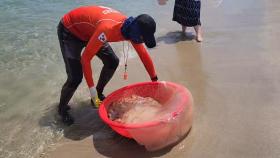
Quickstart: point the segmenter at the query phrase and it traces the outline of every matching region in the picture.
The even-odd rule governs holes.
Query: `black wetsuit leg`
[[[61,115],[64,123],[68,124],[72,124],[74,120],[71,117],[67,112],[70,108],[68,104],[74,93],[81,82],[83,78],[83,74],[82,67],[80,60],[80,55],[83,48],[85,47],[86,43],[80,40],[76,37],[71,34],[67,29],[66,30],[61,22],[58,26],[57,30],[59,42],[60,42],[60,46],[65,65],[67,75],[67,79],[62,88],[61,92],[60,101],[58,109],[59,114]]]
[[[101,48],[97,54],[97,55],[102,61],[104,65],[102,68],[101,72],[96,88],[98,95],[98,96],[100,100],[104,100],[105,98],[105,96],[103,94],[104,87],[105,87],[112,77],[119,64],[119,59],[115,54],[113,50],[109,44],[108,43],[104,43],[106,44]]]

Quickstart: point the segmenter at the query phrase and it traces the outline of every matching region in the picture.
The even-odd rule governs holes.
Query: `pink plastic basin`
[[[185,110],[187,108],[190,110],[187,114],[192,115],[192,97],[189,91],[183,86],[171,82],[167,82],[146,82],[138,83],[126,86],[113,92],[109,95],[106,98],[101,104],[99,108],[99,114],[102,120],[107,124],[115,131],[121,135],[128,138],[133,138],[130,132],[132,130],[142,129],[145,128],[149,128],[154,126],[158,126],[164,122],[163,120],[152,120],[149,122],[134,124],[124,124],[110,120],[108,117],[107,109],[111,103],[116,101],[121,98],[129,97],[132,95],[138,95],[144,97],[151,97],[156,100],[163,105],[170,105],[170,101],[174,107],[174,111],[171,112],[169,117],[165,119],[171,120],[169,118],[175,117]],[[186,117],[188,120],[188,116]],[[190,115],[189,117],[191,119]],[[190,126],[187,127],[190,128]],[[187,121],[190,122],[192,121]]]

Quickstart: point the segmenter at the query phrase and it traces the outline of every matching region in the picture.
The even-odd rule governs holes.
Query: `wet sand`
[[[128,158],[133,157],[156,157],[201,158],[205,157],[218,158],[263,158],[267,157],[274,158],[280,157],[279,147],[280,143],[280,110],[279,106],[280,100],[280,57],[279,52],[280,48],[279,41],[280,33],[279,29],[280,3],[276,0],[267,1],[263,0],[251,0],[245,1],[237,0],[230,2],[224,2],[220,7],[215,9],[205,7],[202,13],[204,36],[204,43],[198,43],[194,41],[189,33],[186,38],[179,33],[180,25],[170,24],[166,32],[158,35],[158,47],[150,51],[155,63],[160,80],[170,81],[184,85],[192,92],[194,99],[194,120],[192,129],[187,137],[175,146],[156,152],[148,152],[132,140],[125,139],[114,132],[99,119],[96,109],[93,109],[86,100],[80,106],[73,109],[73,113],[76,120],[76,124],[64,130],[65,139],[60,142],[43,157],[58,158],[64,157],[71,158],[81,157],[85,158],[102,157]],[[148,80],[149,78],[138,58],[129,60],[129,81],[122,81],[118,76],[122,76],[122,67],[118,71],[108,86],[106,94],[127,84]],[[165,25],[167,22],[160,23]]]

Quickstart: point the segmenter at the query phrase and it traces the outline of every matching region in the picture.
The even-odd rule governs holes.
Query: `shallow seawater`
[[[77,0],[73,1],[63,0],[0,0],[0,86],[0,121],[1,125],[0,132],[0,157],[6,158],[15,157],[33,157],[43,151],[46,147],[55,142],[63,136],[64,126],[60,124],[59,119],[56,115],[56,107],[59,99],[60,89],[65,80],[65,72],[63,60],[61,56],[56,31],[57,24],[62,16],[71,9],[83,5],[88,5],[93,4],[91,0]],[[103,1],[99,0],[94,2],[94,4],[112,7],[132,16],[136,16],[144,11],[154,16],[159,16],[160,14],[153,11],[153,7],[157,6],[155,1],[152,5],[145,5],[151,2],[145,0],[140,2],[136,1],[132,2],[127,0],[116,3],[111,0],[107,0]],[[85,83],[82,83],[71,102],[74,106],[79,106],[80,102],[88,102],[88,92]],[[123,52],[121,43],[112,45],[118,55],[122,61]],[[129,57],[133,59],[137,55],[130,49]],[[96,69],[100,70],[102,64],[97,64]],[[130,3],[129,7],[126,3]]]

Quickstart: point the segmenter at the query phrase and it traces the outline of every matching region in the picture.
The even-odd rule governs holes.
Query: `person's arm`
[[[154,65],[152,60],[149,54],[143,44],[136,44],[132,42],[131,42],[141,60],[145,67],[152,81],[156,81],[158,80]]]
[[[85,79],[89,88],[93,87],[94,85],[92,73],[91,62],[92,58],[96,55],[100,48],[102,47],[103,43],[99,38],[101,37],[99,36],[105,35],[104,33],[97,31],[97,32],[93,34],[93,35],[90,39],[82,55],[81,59],[82,67]]]
[[[95,56],[106,41],[107,41],[105,33],[100,30],[99,31],[98,28],[89,41],[82,55],[81,59],[82,67],[85,79],[89,88],[91,98],[96,107],[98,107],[100,103],[100,101],[98,97],[96,89],[94,85],[92,72],[91,63],[91,59]]]

